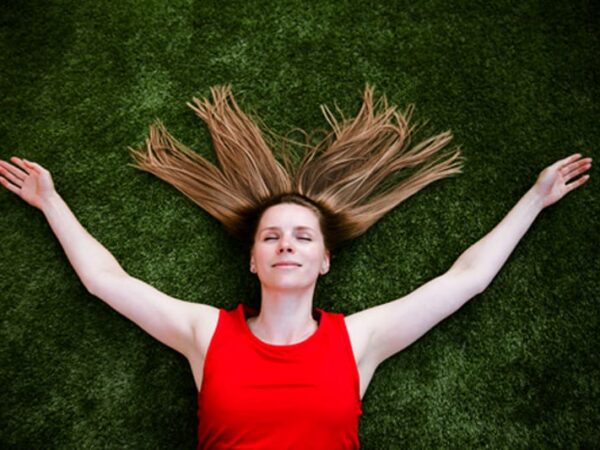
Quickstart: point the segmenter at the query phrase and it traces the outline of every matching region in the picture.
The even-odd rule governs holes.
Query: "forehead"
[[[268,208],[263,214],[259,222],[258,231],[270,227],[285,228],[308,227],[318,231],[320,230],[319,220],[316,214],[310,209],[304,206],[295,204],[283,203]]]

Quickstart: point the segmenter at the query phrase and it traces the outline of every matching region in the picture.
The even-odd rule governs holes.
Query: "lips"
[[[275,263],[271,266],[274,267],[279,267],[283,268],[290,267],[301,267],[301,264],[291,261],[282,261]]]

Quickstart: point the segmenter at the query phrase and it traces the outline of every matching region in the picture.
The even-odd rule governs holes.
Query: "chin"
[[[315,286],[317,279],[308,280],[304,280],[292,279],[292,277],[285,277],[288,279],[281,279],[284,277],[279,277],[275,281],[274,279],[262,281],[260,283],[269,288],[273,289],[288,290],[292,290],[307,289]]]

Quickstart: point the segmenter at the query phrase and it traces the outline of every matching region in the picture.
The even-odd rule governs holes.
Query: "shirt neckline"
[[[313,314],[318,316],[318,324],[317,329],[313,333],[303,340],[293,344],[273,344],[263,341],[254,334],[250,328],[246,320],[247,318],[256,316],[258,311],[244,304],[239,304],[239,315],[244,332],[254,343],[262,347],[274,350],[289,350],[302,348],[308,345],[319,337],[322,333],[324,317],[324,311],[319,308],[313,308]]]

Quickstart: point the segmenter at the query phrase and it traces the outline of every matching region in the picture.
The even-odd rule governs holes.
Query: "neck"
[[[286,290],[272,290],[264,286],[261,290],[261,306],[260,313],[255,317],[248,319],[248,324],[250,329],[256,337],[265,342],[275,345],[288,345],[300,342],[306,339],[316,331],[318,324],[312,315],[314,286],[307,289],[294,291]]]

